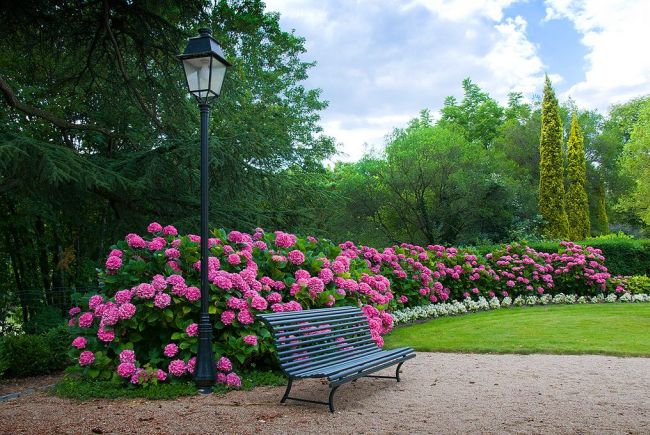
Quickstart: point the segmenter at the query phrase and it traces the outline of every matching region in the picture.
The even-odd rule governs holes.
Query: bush
[[[613,278],[612,285],[619,285],[625,288],[626,292],[633,294],[650,294],[650,277],[643,275],[638,276],[622,277]]]
[[[178,236],[175,228],[152,224],[150,241],[132,233],[113,247],[106,261],[106,269],[100,278],[104,283],[102,294],[88,295],[81,301],[82,308],[76,307],[71,310],[70,326],[76,336],[70,355],[78,361],[78,370],[90,379],[119,380],[136,384],[146,384],[186,378],[194,373],[198,343],[197,323],[200,305],[199,274],[199,236]],[[272,345],[269,330],[254,316],[259,313],[347,305],[361,306],[368,317],[372,336],[379,346],[383,344],[382,336],[392,328],[392,319],[385,311],[393,297],[388,279],[373,274],[364,260],[329,242],[282,233],[266,234],[259,229],[253,236],[234,231],[228,234],[222,230],[209,240],[210,256],[208,275],[210,282],[210,312],[213,326],[215,359],[219,382],[238,387],[242,381],[236,372],[256,364],[263,366],[271,360]]]
[[[54,328],[65,325],[65,320],[60,309],[52,306],[43,305],[37,308],[36,311],[30,319],[23,325],[23,331],[28,334],[43,334]]]
[[[605,258],[605,264],[612,275],[630,276],[635,275],[650,275],[650,239],[635,239],[621,233],[586,239],[577,243],[583,246],[589,246],[601,250],[602,254]],[[558,252],[560,246],[560,241],[535,241],[524,244],[539,252],[550,253]],[[475,252],[483,255],[499,248],[495,245],[484,245],[468,248]]]
[[[219,384],[240,387],[243,382],[237,371],[270,366],[273,350],[269,330],[255,318],[256,313],[286,311],[335,306],[361,306],[368,318],[372,336],[380,347],[383,343],[382,336],[392,329],[391,310],[459,299],[492,298],[496,295],[522,299],[565,292],[587,297],[609,292],[623,293],[624,283],[612,283],[600,250],[567,242],[561,242],[553,252],[540,252],[522,245],[502,246],[482,256],[470,251],[431,245],[426,247],[404,244],[380,250],[347,242],[337,246],[329,241],[278,232],[269,235],[258,228],[253,235],[219,230],[209,241],[210,314],[213,327],[213,350]],[[87,294],[71,311],[69,324],[75,337],[69,356],[78,362],[74,369],[87,379],[149,385],[172,381],[182,382],[194,373],[198,345],[199,289],[199,236],[179,236],[175,228],[154,223],[147,228],[152,235],[146,239],[133,233],[112,247],[100,279],[104,283],[100,294]]]
[[[39,375],[52,373],[63,369],[68,361],[67,354],[70,338],[67,328],[60,327],[50,330],[47,334],[35,335],[24,334],[26,335],[5,336],[0,343],[0,366],[5,365],[4,377],[21,377]]]

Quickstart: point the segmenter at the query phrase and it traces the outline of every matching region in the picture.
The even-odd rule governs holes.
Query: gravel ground
[[[483,355],[421,353],[404,365],[401,384],[387,379],[362,379],[353,384],[347,384],[338,390],[336,400],[337,412],[330,415],[326,406],[289,402],[284,405],[278,403],[284,389],[280,387],[261,387],[249,392],[232,392],[224,396],[197,396],[168,401],[126,400],[96,400],[81,402],[58,398],[39,393],[0,403],[0,433],[244,433],[457,433],[650,433],[650,358],[623,358],[600,356],[510,355]],[[321,401],[326,396],[327,385],[318,380],[297,382],[292,394]]]

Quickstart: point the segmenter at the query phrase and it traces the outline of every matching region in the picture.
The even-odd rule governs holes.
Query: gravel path
[[[623,358],[600,356],[508,355],[482,355],[419,353],[417,357],[404,364],[401,384],[385,379],[366,378],[340,388],[336,398],[337,412],[331,415],[325,406],[293,402],[283,406],[278,403],[284,389],[280,387],[263,387],[247,392],[232,392],[224,396],[198,396],[168,401],[124,400],[96,400],[81,402],[57,398],[37,393],[0,403],[0,433],[218,433],[444,433],[650,433],[650,358]],[[317,380],[299,381],[292,392],[303,397],[320,400],[326,397],[327,385]]]

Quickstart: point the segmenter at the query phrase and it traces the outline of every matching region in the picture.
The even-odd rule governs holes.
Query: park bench
[[[368,321],[361,309],[354,307],[342,307],[264,314],[259,316],[271,329],[281,368],[289,379],[281,404],[288,399],[299,401],[329,405],[330,412],[334,412],[333,398],[335,392],[342,384],[364,377],[389,378],[400,381],[400,368],[406,360],[416,356],[412,348],[401,348],[389,350],[381,350],[372,339]],[[327,377],[329,384],[329,402],[323,402],[293,397],[289,396],[293,381],[298,379]],[[370,374],[397,364],[395,376],[376,376]]]

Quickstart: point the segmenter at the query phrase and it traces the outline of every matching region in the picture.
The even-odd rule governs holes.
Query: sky
[[[369,147],[382,147],[385,135],[397,127],[403,127],[423,109],[428,108],[435,116],[447,95],[462,97],[461,81],[468,76],[498,101],[505,103],[509,91],[521,92],[529,99],[542,93],[544,73],[548,74],[561,100],[572,98],[580,108],[596,109],[605,115],[610,106],[650,92],[650,57],[647,50],[650,37],[650,0],[265,0],[268,11],[280,12],[281,27],[305,38],[306,52],[302,59],[317,62],[304,86],[321,89],[330,106],[321,113],[321,124],[325,134],[335,137],[340,153],[334,160],[354,161],[359,159]]]

